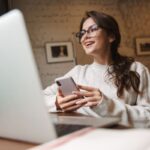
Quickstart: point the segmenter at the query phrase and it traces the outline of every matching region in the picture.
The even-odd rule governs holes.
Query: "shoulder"
[[[148,68],[143,64],[139,62],[135,61],[136,62],[132,63],[131,68],[131,70],[137,72],[142,79],[146,81],[147,78],[150,82],[150,73]]]
[[[131,68],[132,71],[135,71],[139,73],[145,71],[149,69],[143,64],[140,62],[136,61],[132,63]]]

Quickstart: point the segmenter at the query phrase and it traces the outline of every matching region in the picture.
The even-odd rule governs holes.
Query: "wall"
[[[77,0],[73,1],[67,0],[13,0],[13,8],[18,8],[22,10],[25,16],[25,17],[35,56],[38,66],[40,74],[42,80],[43,88],[52,83],[55,78],[62,75],[72,68],[75,64],[74,62],[70,62],[50,64],[46,63],[45,46],[46,42],[51,42],[72,41],[74,50],[77,56],[76,59],[78,64],[90,63],[92,61],[90,57],[85,56],[84,52],[81,47],[76,40],[73,33],[78,31],[79,24],[80,20],[86,10],[95,10],[102,11],[111,15],[115,17],[119,24],[122,36],[122,42],[120,48],[120,53],[127,55],[132,56],[146,65],[150,68],[150,56],[136,56],[135,49],[135,37],[150,36],[150,29],[149,31],[150,23],[150,17],[149,13],[150,7],[150,0],[88,0]]]
[[[0,15],[1,15],[7,12],[8,10],[8,1],[0,0]]]

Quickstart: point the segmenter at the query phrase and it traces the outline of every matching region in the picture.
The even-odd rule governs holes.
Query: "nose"
[[[88,32],[87,32],[82,36],[81,41],[81,43],[85,41],[85,40],[90,38],[90,36]]]

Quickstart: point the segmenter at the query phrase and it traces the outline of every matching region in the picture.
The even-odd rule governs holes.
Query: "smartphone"
[[[56,83],[60,88],[64,96],[71,95],[72,93],[72,91],[79,91],[79,90],[75,82],[72,77],[66,77],[68,78],[59,79],[55,80]]]

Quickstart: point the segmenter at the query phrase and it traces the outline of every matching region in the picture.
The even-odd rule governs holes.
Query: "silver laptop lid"
[[[37,70],[32,52],[29,40],[24,21],[22,13],[18,10],[14,10],[0,17],[0,137],[16,139],[30,142],[41,143],[49,141],[56,137],[56,133],[47,113],[46,107],[45,107],[42,93],[41,86]]]

